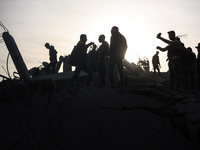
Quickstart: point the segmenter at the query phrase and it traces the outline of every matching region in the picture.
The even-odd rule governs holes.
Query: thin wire
[[[11,77],[9,71],[8,63],[9,57],[10,54],[8,53],[6,64],[7,71],[6,69],[5,71],[5,69],[2,65],[2,67],[10,79],[11,79]],[[0,20],[0,27],[2,27],[6,33],[7,31],[8,33],[8,29],[4,26],[2,22]],[[4,40],[2,39],[0,39],[0,43],[4,42]],[[3,37],[1,32],[0,38],[1,37]]]
[[[3,39],[0,39],[0,43],[4,42],[3,38],[1,37],[3,37],[1,32],[0,37]]]
[[[8,74],[4,67],[2,66],[3,69],[7,75],[8,75]]]
[[[2,22],[0,20],[0,26],[5,30],[3,31],[8,32],[8,29],[4,26]]]
[[[8,32],[8,29],[4,26],[2,22],[0,20],[0,27],[2,27],[4,31],[4,32]],[[2,39],[0,39],[0,43],[4,42],[4,40]],[[1,38],[2,36],[2,32],[0,36]]]

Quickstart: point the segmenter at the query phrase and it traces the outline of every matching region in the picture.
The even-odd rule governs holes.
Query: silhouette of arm
[[[91,43],[87,44],[86,45],[87,48],[92,45],[94,45],[94,42],[89,42]]]
[[[168,50],[168,46],[164,48],[162,48],[159,46],[156,47],[156,48],[163,52],[167,51]]]
[[[172,44],[172,41],[166,39],[162,37],[161,38],[161,34],[160,32],[157,36],[157,38],[164,42],[168,44]]]
[[[164,42],[168,44],[172,44],[172,42],[171,41],[166,39],[162,37],[157,38]]]

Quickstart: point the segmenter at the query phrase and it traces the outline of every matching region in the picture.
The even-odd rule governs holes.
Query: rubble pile
[[[129,81],[124,88],[109,89],[109,86],[102,88],[97,87],[95,84],[90,87],[86,87],[84,81],[80,81],[77,91],[72,91],[66,86],[56,91],[46,90],[39,88],[33,89],[16,80],[3,80],[0,84],[0,119],[1,123],[0,126],[1,132],[0,136],[1,140],[0,149],[35,149],[33,150],[42,149],[52,150],[69,149],[90,149],[94,150],[121,149],[158,149],[165,150],[169,149],[198,150],[200,146],[200,105],[199,100],[200,92],[196,90],[190,93],[176,92],[169,92],[167,83],[168,83],[167,73],[162,73],[161,78],[152,78],[152,73],[142,71],[135,76],[130,76]]]

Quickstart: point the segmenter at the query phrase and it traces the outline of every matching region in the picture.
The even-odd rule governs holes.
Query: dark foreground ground
[[[189,92],[170,92],[168,89],[169,79],[163,74],[161,78],[153,78],[145,74],[140,76],[130,78],[127,85],[123,88],[110,89],[108,85],[104,88],[99,88],[95,83],[89,87],[84,86],[84,82],[79,84],[78,89],[74,87],[65,86],[54,91],[49,90],[51,85],[45,84],[48,86],[41,88],[37,88],[31,89],[15,81],[2,81],[0,84],[1,91],[0,108],[0,150],[134,150],[200,150],[200,93],[197,89]]]

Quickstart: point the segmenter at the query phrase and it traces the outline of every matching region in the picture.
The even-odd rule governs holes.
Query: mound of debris
[[[97,82],[97,74],[94,78],[93,84],[89,87],[85,86],[85,79],[80,80],[78,85],[70,88],[65,82],[65,86],[56,90],[51,89],[51,83],[45,82],[36,88],[32,88],[32,86],[24,84],[18,80],[3,80],[0,84],[0,114],[1,144],[1,149],[32,149],[36,150],[43,149],[53,150],[66,149],[91,149],[95,150],[120,149],[186,149],[196,150],[200,148],[200,105],[199,101],[200,91],[195,91],[187,93],[177,92],[172,92],[168,90],[168,73],[162,73],[160,77],[152,78],[153,74],[150,72],[146,72],[141,70],[135,75],[131,75],[131,71],[127,69],[126,73],[128,79],[126,87],[113,89],[109,88],[109,80],[107,79],[106,88],[99,88]]]

